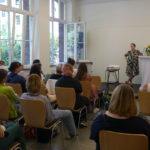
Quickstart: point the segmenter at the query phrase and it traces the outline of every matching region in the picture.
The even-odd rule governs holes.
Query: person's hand
[[[4,133],[6,129],[4,126],[0,125],[0,138],[4,138],[5,137],[5,133]]]

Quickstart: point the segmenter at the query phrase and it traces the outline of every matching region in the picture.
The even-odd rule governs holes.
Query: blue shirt
[[[10,72],[7,77],[7,82],[10,83],[20,83],[22,88],[23,93],[27,91],[26,88],[26,82],[25,78],[19,75],[12,72]]]
[[[107,130],[112,131],[125,133],[138,134],[144,134],[148,136],[148,137],[150,141],[150,124],[145,120],[139,117],[134,117],[126,119],[118,119],[112,118],[104,114],[99,114],[93,122],[91,129],[91,132],[90,139],[94,140],[96,143],[96,150],[100,150],[99,141],[99,131],[103,130]]]

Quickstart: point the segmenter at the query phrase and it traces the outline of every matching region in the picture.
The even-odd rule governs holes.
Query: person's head
[[[4,64],[6,63],[2,60],[0,60],[0,66],[6,65]]]
[[[88,73],[88,71],[86,63],[80,63],[78,69],[78,71],[75,78],[79,80],[82,80],[84,76]]]
[[[61,75],[62,73],[62,64],[60,64],[56,66],[56,73]]]
[[[41,87],[41,80],[40,76],[36,74],[32,74],[32,76],[31,74],[27,80],[26,84],[27,88],[27,91],[32,94],[35,94],[40,93]]]
[[[131,50],[135,50],[136,46],[136,44],[135,43],[131,43],[130,46],[131,46]]]
[[[31,68],[29,75],[30,74],[31,75],[32,74],[36,74],[40,76],[41,78],[41,64],[37,63],[36,63],[32,65]]]
[[[117,115],[122,117],[126,117],[130,118],[131,117],[135,117],[137,114],[137,107],[134,95],[134,91],[133,90],[130,86],[125,84],[120,84],[122,85],[117,86],[113,92],[112,95],[108,111],[110,112]]]
[[[75,60],[71,58],[68,58],[67,63],[72,65],[73,67],[75,64]]]
[[[6,82],[7,80],[7,71],[3,69],[0,69],[0,82],[1,84]]]
[[[39,59],[35,59],[35,61],[34,59],[32,64],[36,64],[37,63],[41,64],[40,60]]]
[[[17,74],[18,73],[21,71],[22,71],[22,64],[19,62],[12,62],[9,68],[9,71]]]
[[[73,68],[71,64],[65,64],[62,69],[63,75],[72,77],[73,73]]]

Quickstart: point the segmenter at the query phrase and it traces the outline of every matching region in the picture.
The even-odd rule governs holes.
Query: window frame
[[[15,41],[22,41],[22,46],[21,55],[21,59],[20,57],[21,61],[20,62],[27,67],[28,66],[30,66],[32,62],[32,58],[34,46],[34,31],[33,29],[32,32],[32,40],[28,39],[26,39],[26,33],[27,29],[26,25],[27,21],[27,16],[32,17],[33,17],[33,28],[34,30],[35,23],[34,25],[35,14],[31,11],[23,10],[23,4],[22,6],[23,0],[21,0],[19,8],[16,8],[12,7],[11,2],[11,0],[7,0],[7,5],[0,4],[0,11],[3,11],[8,12],[8,33],[9,31],[8,39],[5,40],[8,40],[10,51],[8,52],[10,57],[9,58],[9,64],[14,61],[14,49]],[[22,14],[23,16],[23,24],[22,39],[20,40],[16,40],[15,37],[15,28],[16,14]],[[25,43],[27,42],[31,42],[32,44],[32,48],[30,50],[30,63],[27,65],[25,65]],[[11,11],[13,14],[13,23],[12,21],[13,27],[12,32],[10,30],[10,15]],[[0,36],[0,40],[3,40],[5,39],[1,39],[1,37]],[[11,38],[11,33],[12,33],[12,37]],[[1,48],[0,50],[1,52]]]

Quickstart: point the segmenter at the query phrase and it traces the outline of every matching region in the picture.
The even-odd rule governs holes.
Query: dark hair
[[[21,66],[23,65],[19,62],[12,62],[9,68],[8,68],[10,72],[15,72],[15,70]]]
[[[33,59],[33,64],[39,63],[40,65],[41,63],[39,59],[35,59],[34,61]]]
[[[42,64],[36,63],[32,65],[31,68],[29,75],[30,73],[30,75],[35,74],[39,75],[41,78],[41,65]]]
[[[67,63],[72,65],[73,67],[75,64],[75,60],[71,58],[68,58]]]
[[[88,71],[86,63],[80,63],[78,69],[78,71],[75,78],[79,80],[82,80],[84,76],[84,75],[88,73]]]
[[[7,71],[3,69],[0,69],[0,83],[2,83],[2,82],[7,76]]]
[[[135,43],[131,43],[131,46],[132,44],[135,48],[136,46],[136,44]]]
[[[4,64],[3,65],[6,63],[2,60],[0,60],[0,64]]]

